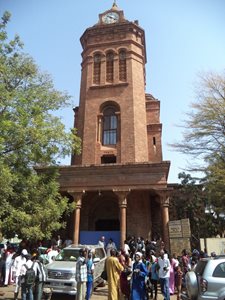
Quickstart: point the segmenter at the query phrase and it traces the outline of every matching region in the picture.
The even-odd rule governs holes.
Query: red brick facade
[[[80,95],[79,107],[75,108],[75,125],[82,140],[82,154],[73,156],[71,166],[60,168],[60,181],[61,191],[72,196],[77,205],[74,218],[74,241],[79,242],[79,230],[110,230],[115,229],[121,231],[121,244],[127,235],[143,236],[145,238],[151,238],[155,234],[161,235],[168,246],[168,195],[167,180],[170,162],[162,160],[162,150],[161,139],[162,125],[160,121],[160,102],[151,95],[145,93],[145,70],[146,58],[145,35],[144,30],[135,22],[131,22],[126,20],[122,11],[115,5],[111,9],[99,15],[99,22],[85,31],[81,38],[81,43],[83,48]]]

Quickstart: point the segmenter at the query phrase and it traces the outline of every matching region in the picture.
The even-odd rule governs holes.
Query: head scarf
[[[135,256],[136,255],[138,255],[141,259],[142,257],[142,253],[140,252],[136,252]]]
[[[28,255],[28,251],[25,249],[23,249],[21,253],[23,253],[21,254],[25,256]]]

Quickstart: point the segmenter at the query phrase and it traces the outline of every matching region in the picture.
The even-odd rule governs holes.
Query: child
[[[180,300],[181,293],[182,289],[182,285],[183,273],[181,269],[181,267],[179,264],[176,269],[176,280],[177,296],[177,300]]]

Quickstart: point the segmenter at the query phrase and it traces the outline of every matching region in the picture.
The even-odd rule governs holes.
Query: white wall
[[[225,255],[225,238],[208,238],[204,239],[200,239],[200,242],[201,250],[205,251],[204,250],[205,247],[207,250],[208,255],[209,255],[213,252],[216,252],[217,255]]]

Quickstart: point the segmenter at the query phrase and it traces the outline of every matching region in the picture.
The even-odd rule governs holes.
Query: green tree
[[[10,13],[5,11],[0,24],[0,195],[0,227],[4,235],[8,237],[13,236],[16,232],[19,236],[33,239],[50,237],[53,232],[65,225],[60,221],[63,214],[68,212],[73,208],[69,204],[67,199],[60,195],[57,180],[58,173],[57,166],[57,160],[64,157],[74,151],[78,153],[80,149],[80,141],[73,130],[67,132],[60,119],[52,114],[70,103],[70,98],[68,94],[57,91],[54,87],[52,80],[49,75],[40,71],[31,57],[22,51],[22,44],[18,35],[12,40],[8,40],[6,28],[10,18]],[[45,174],[37,175],[34,166],[44,166],[49,167]]]
[[[210,206],[214,216],[214,221],[216,225],[217,232],[221,237],[225,237],[225,160],[220,156],[215,156],[210,159],[208,167],[206,172],[205,185],[205,191],[207,195],[208,199],[208,205]]]
[[[199,157],[206,162],[215,156],[222,158],[224,161],[225,133],[225,74],[220,74],[206,73],[201,75],[196,88],[196,97],[197,101],[191,104],[191,111],[187,115],[188,118],[184,121],[183,128],[184,128],[183,139],[180,143],[174,143],[172,146],[178,151],[194,157]],[[205,170],[207,166],[205,167],[198,168],[201,170]]]
[[[213,213],[206,214],[206,208],[208,204],[207,194],[205,192],[204,185],[200,183],[194,178],[189,174],[183,172],[178,174],[178,178],[182,181],[174,190],[173,196],[171,198],[171,208],[176,219],[189,218],[190,222],[191,229],[193,241],[199,241],[200,238],[209,237],[216,234],[216,230]]]
[[[191,111],[187,114],[187,118],[184,122],[182,127],[184,128],[183,139],[181,142],[174,143],[171,147],[180,152],[192,156],[191,165],[188,166],[189,171],[202,171],[205,175],[204,181],[205,193],[207,200],[207,206],[210,206],[214,213],[214,217],[213,221],[216,226],[219,233],[224,232],[225,226],[224,218],[222,217],[225,213],[225,192],[225,109],[225,74],[205,73],[200,75],[200,79],[196,88],[196,101],[191,106]],[[203,162],[203,163],[195,165],[194,164],[196,158]]]

